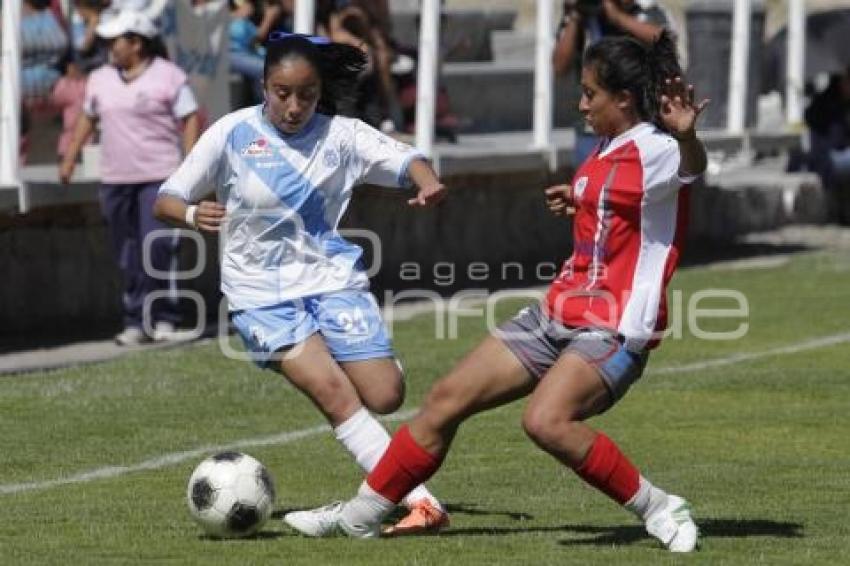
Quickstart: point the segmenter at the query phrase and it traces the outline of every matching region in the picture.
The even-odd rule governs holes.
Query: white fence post
[[[304,34],[313,34],[315,30],[315,0],[296,0],[294,19],[294,32]]]
[[[801,123],[803,119],[804,70],[806,31],[806,12],[804,0],[789,0],[788,7],[787,52],[786,93],[786,121],[792,125]]]
[[[745,125],[747,90],[747,78],[750,40],[751,0],[734,0],[731,59],[729,83],[727,130],[731,132],[743,132]]]
[[[533,118],[534,128],[533,140],[535,149],[547,149],[551,146],[553,119],[553,103],[554,73],[551,60],[554,41],[552,26],[553,16],[553,4],[551,0],[537,0],[536,29],[536,52],[534,94],[534,114]]]
[[[21,1],[7,0],[2,7],[2,53],[0,53],[0,76],[2,76],[2,86],[0,90],[0,186],[9,187],[17,187],[19,192],[19,210],[24,213],[28,208],[25,189],[21,181],[19,167],[20,125],[21,116],[20,69],[21,60],[20,33]]]
[[[416,146],[426,157],[432,157],[435,133],[436,101],[439,58],[439,45],[441,4],[440,0],[421,0],[419,51],[417,86],[416,115]]]

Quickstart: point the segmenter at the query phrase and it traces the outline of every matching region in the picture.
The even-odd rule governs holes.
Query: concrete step
[[[512,30],[516,17],[516,10],[482,9],[445,9],[440,32],[440,42],[444,60],[448,62],[469,61],[492,61],[490,34],[495,30]],[[393,35],[400,44],[417,48],[419,37],[419,9],[409,11],[395,10],[392,14]]]
[[[533,59],[522,61],[471,63],[446,63],[443,67],[441,82],[448,92],[452,109],[462,120],[461,133],[484,133],[531,130],[533,123],[534,76]],[[555,101],[555,127],[571,127],[579,118],[578,110],[579,90],[572,76],[556,80]]]
[[[694,187],[691,198],[691,210],[689,232],[692,237],[717,241],[731,241],[745,234],[776,229],[791,224],[824,223],[827,219],[827,196],[819,177],[811,172],[786,172],[784,159],[768,159],[743,166],[720,168],[707,174],[702,185]]]
[[[509,30],[493,30],[490,35],[492,56],[495,62],[524,62],[533,61],[535,57],[536,45],[536,38],[534,34]]]

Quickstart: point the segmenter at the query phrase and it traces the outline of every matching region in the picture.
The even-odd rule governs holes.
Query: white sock
[[[390,514],[395,507],[394,503],[388,500],[372,489],[364,479],[361,485],[356,496],[352,499],[345,503],[341,512],[341,519],[346,523],[350,525],[373,525],[380,524],[386,516]]]
[[[386,430],[369,412],[365,407],[361,407],[358,411],[334,429],[336,439],[343,444],[359,465],[367,474],[372,471],[386,450],[390,442],[390,437]],[[410,492],[403,500],[405,506],[410,507],[417,501],[426,499],[438,509],[443,510],[441,504],[423,485],[419,485]]]
[[[654,486],[645,478],[641,475],[639,479],[639,487],[636,493],[624,506],[637,515],[641,520],[645,521],[657,511],[664,508],[667,503],[667,494],[662,490]]]

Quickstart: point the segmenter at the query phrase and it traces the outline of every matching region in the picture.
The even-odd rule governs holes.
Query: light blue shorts
[[[392,344],[373,295],[367,291],[357,290],[345,290],[281,303],[277,305],[255,309],[239,311],[232,314],[232,320],[256,364],[267,369],[276,358],[275,354],[281,350],[302,342],[314,333],[319,332],[334,359],[340,362],[356,361],[377,358],[394,358]]]

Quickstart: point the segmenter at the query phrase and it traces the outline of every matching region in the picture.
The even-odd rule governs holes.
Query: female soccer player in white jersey
[[[390,441],[388,433],[369,412],[384,414],[397,410],[404,398],[403,376],[360,261],[362,249],[342,237],[337,228],[356,184],[365,183],[398,187],[414,184],[419,190],[410,206],[430,206],[440,201],[447,191],[423,157],[412,148],[386,136],[358,120],[335,115],[337,103],[351,92],[366,62],[359,49],[329,42],[326,38],[274,32],[267,46],[264,76],[265,104],[230,113],[207,130],[176,172],[161,187],[154,211],[160,219],[220,234],[222,254],[221,279],[233,322],[258,365],[280,371],[290,382],[307,395],[333,426],[335,435],[365,471],[371,471]],[[449,522],[443,507],[422,485],[404,500],[412,512],[391,529],[394,534],[437,530]],[[322,529],[322,514],[303,514],[302,528]],[[200,200],[215,188],[217,201]]]
[[[591,428],[583,421],[612,407],[639,377],[666,323],[665,288],[678,262],[685,223],[685,193],[679,188],[692,182],[706,167],[706,154],[695,132],[695,121],[708,102],[695,103],[692,87],[683,85],[672,39],[666,32],[650,48],[630,38],[606,38],[590,46],[584,56],[580,112],[603,141],[576,172],[572,184],[552,187],[545,191],[550,209],[557,214],[574,214],[574,252],[541,304],[526,308],[475,349],[431,389],[419,414],[396,434],[386,452],[353,499],[326,512],[324,536],[340,531],[353,537],[376,537],[381,521],[412,488],[429,478],[439,468],[461,423],[475,413],[530,395],[522,425],[533,441],[578,476],[636,514],[645,523],[647,531],[673,552],[690,552],[697,546],[698,532],[685,501],[652,485],[606,435]],[[284,519],[298,529],[298,512]]]

